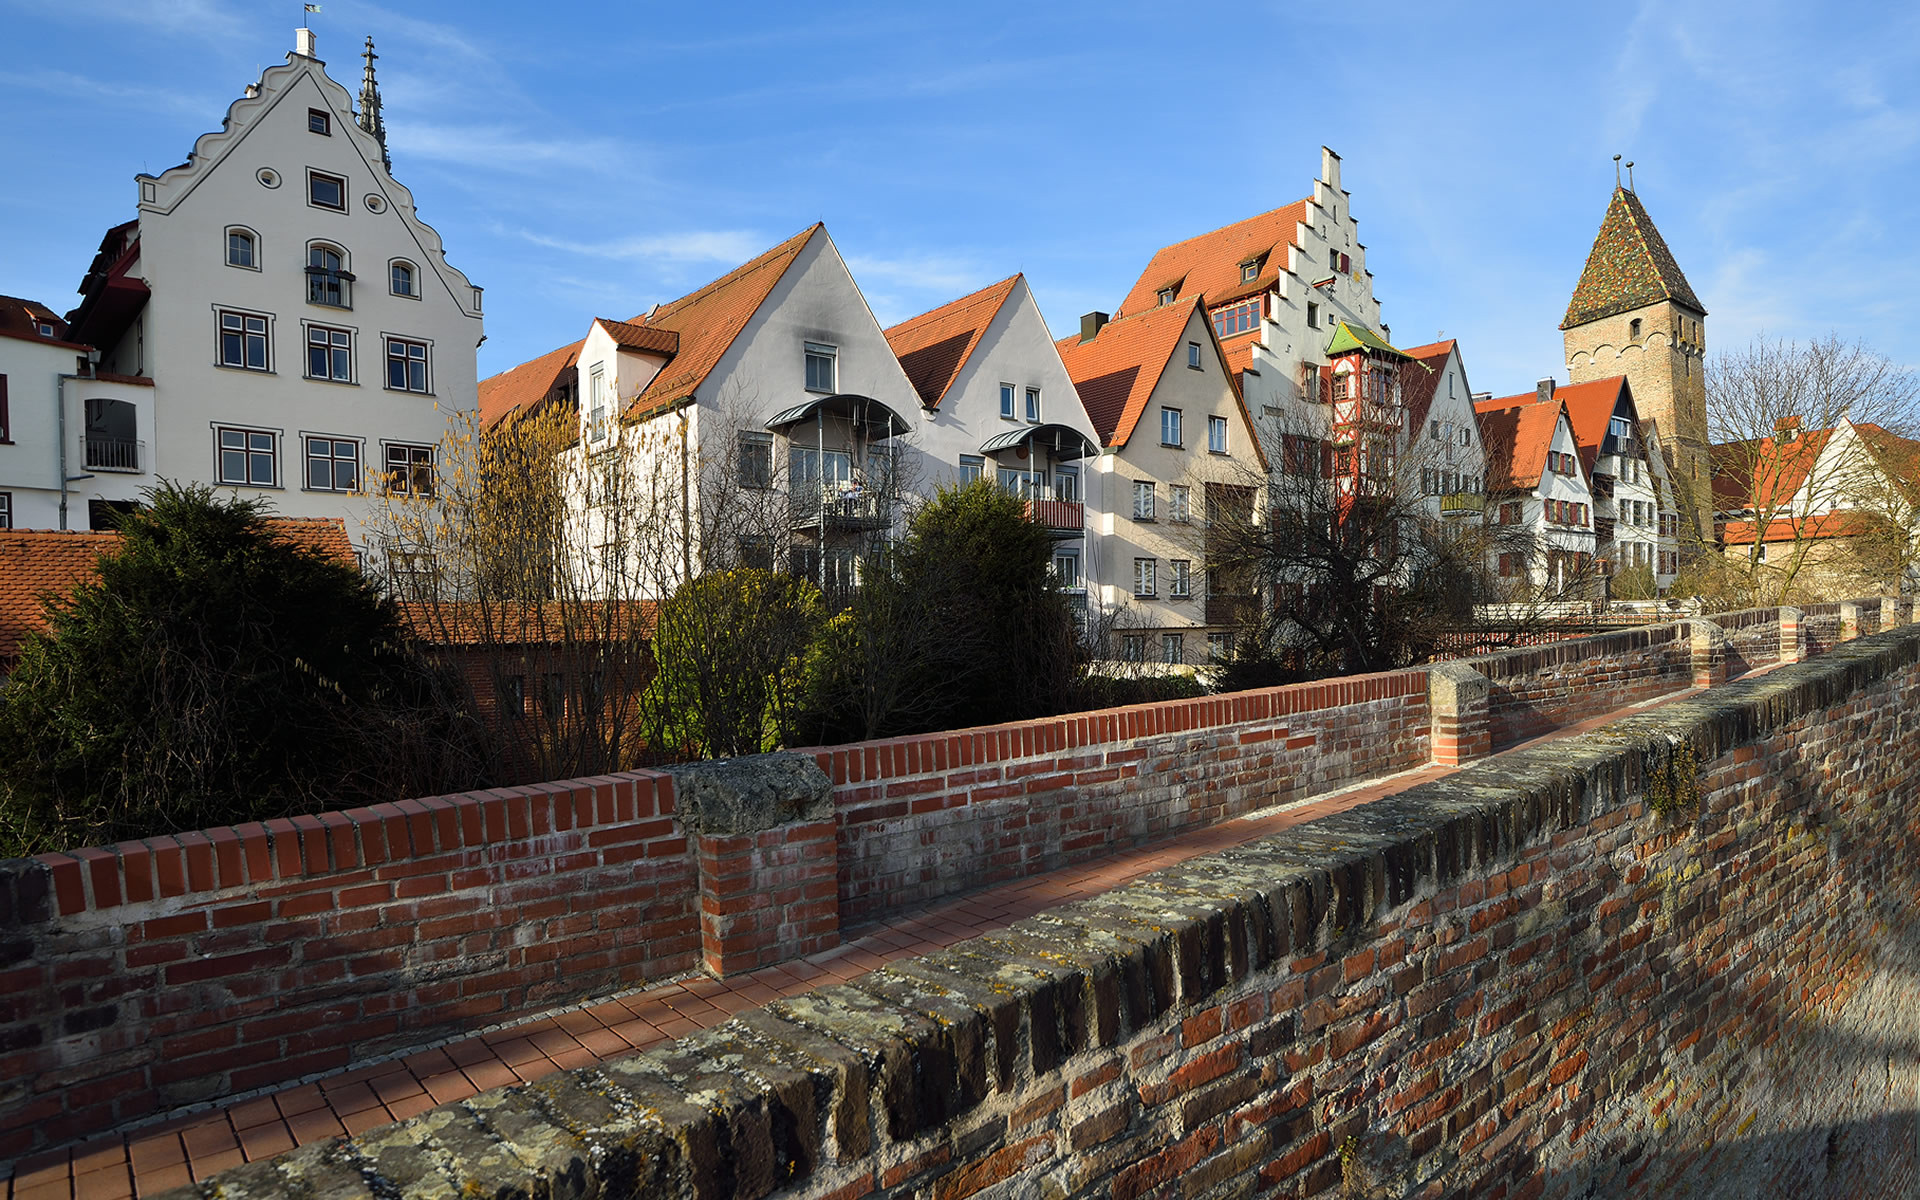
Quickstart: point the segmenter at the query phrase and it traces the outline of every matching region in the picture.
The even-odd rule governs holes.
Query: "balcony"
[[[1026,518],[1044,529],[1053,537],[1059,539],[1069,539],[1081,537],[1084,532],[1084,506],[1080,502],[1048,499],[1028,499],[1024,505]]]
[[[144,441],[88,435],[84,439],[84,458],[86,469],[113,472],[138,473],[142,472],[141,460],[144,455]]]
[[[1485,506],[1485,496],[1474,493],[1454,493],[1440,495],[1440,511],[1444,517],[1457,517],[1483,513]]]
[[[799,484],[789,495],[790,524],[793,529],[854,530],[877,530],[886,528],[892,524],[892,506],[887,497],[878,491],[856,485],[846,486],[829,482],[825,486]]]

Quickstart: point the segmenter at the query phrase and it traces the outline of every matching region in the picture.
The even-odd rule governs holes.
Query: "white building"
[[[1103,497],[1095,494],[1102,475],[1090,468],[1099,447],[1096,435],[1023,274],[1014,276],[889,328],[885,333],[920,398],[920,421],[914,441],[924,483],[935,485],[987,478],[1026,498],[1030,518],[1046,527],[1056,540],[1055,571],[1070,596],[1084,598],[1087,581],[1102,574],[1086,534],[1089,516],[1104,510]]]
[[[1402,396],[1407,422],[1402,468],[1408,478],[1417,470],[1423,504],[1430,515],[1451,521],[1479,519],[1483,511],[1486,474],[1486,452],[1478,432],[1472,394],[1457,341],[1447,340],[1405,351],[1416,367],[1402,371]]]
[[[1577,593],[1588,578],[1596,548],[1590,479],[1579,452],[1579,444],[1564,405],[1548,395],[1544,385],[1538,393],[1476,401],[1475,408],[1487,456],[1489,520],[1520,535],[1494,548],[1497,575],[1555,598]]]
[[[228,486],[289,516],[344,517],[357,543],[376,488],[409,492],[433,486],[433,454],[450,412],[475,406],[477,346],[482,339],[481,290],[447,262],[439,235],[416,216],[412,195],[391,176],[369,38],[357,114],[352,94],[326,75],[310,30],[301,29],[285,65],[270,68],[231,105],[221,129],[199,137],[186,163],[155,176],[138,175],[138,217],[108,231],[81,287],[68,340],[100,347],[102,371],[151,380],[149,393],[135,398],[131,425],[159,476]],[[113,488],[88,480],[86,498],[107,498]]]
[[[1672,489],[1666,485],[1666,469],[1651,435],[1651,423],[1642,420],[1627,376],[1614,377],[1558,387],[1553,379],[1541,380],[1536,393],[1565,405],[1593,491],[1596,551],[1611,576],[1645,567],[1662,590],[1672,583],[1677,570],[1678,511]]]
[[[97,350],[71,340],[66,322],[38,303],[0,296],[0,528],[107,528],[112,510],[129,504],[155,482],[151,451],[154,410],[151,379],[107,374],[96,367]]]

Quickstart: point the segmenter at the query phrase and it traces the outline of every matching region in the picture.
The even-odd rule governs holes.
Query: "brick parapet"
[[[1903,693],[1920,682],[1920,630],[1909,627],[1439,781],[1026,920],[1006,930],[748,1014],[663,1049],[483,1095],[403,1123],[228,1172],[192,1190],[222,1200],[403,1194],[676,1194],[728,1198],[1096,1194],[1126,1200],[1180,1194],[1607,1195],[1905,1194],[1920,1183],[1914,1079],[1887,1054],[1920,1035],[1920,950],[1912,901],[1920,882],[1919,783],[1904,766],[1920,753],[1920,725],[1905,719]]]

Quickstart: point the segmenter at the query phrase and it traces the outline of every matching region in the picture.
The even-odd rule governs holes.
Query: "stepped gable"
[[[1119,316],[1136,315],[1159,305],[1158,292],[1173,286],[1177,301],[1196,296],[1206,303],[1216,303],[1269,288],[1287,268],[1287,248],[1296,244],[1297,227],[1307,220],[1308,199],[1302,200],[1165,247],[1155,254],[1119,309]],[[1255,280],[1244,280],[1242,268],[1248,261],[1259,262]]]
[[[1055,344],[1103,446],[1124,446],[1145,410],[1150,396],[1172,357],[1200,300],[1195,297],[1108,322],[1090,341],[1073,334]]]
[[[893,326],[884,334],[925,407],[936,409],[1022,276],[1018,274]]]
[[[1703,316],[1707,313],[1636,194],[1617,186],[1561,326],[1562,330],[1670,299]]]

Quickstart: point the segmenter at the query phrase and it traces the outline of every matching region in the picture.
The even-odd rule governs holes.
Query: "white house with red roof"
[[[1026,499],[1028,515],[1055,538],[1054,570],[1070,596],[1084,600],[1089,579],[1099,578],[1104,566],[1093,561],[1094,541],[1088,538],[1089,516],[1103,510],[1105,498],[1095,493],[1105,477],[1095,468],[1100,442],[1024,276],[1018,274],[889,328],[885,334],[919,397],[919,420],[914,442],[924,487],[986,478]]]
[[[476,349],[482,338],[481,290],[447,261],[440,235],[417,217],[413,196],[390,172],[371,39],[366,46],[359,98],[328,76],[310,30],[300,29],[286,63],[268,68],[228,109],[221,128],[199,138],[184,163],[156,175],[137,175],[137,216],[107,232],[82,284],[67,340],[99,347],[102,371],[149,380],[152,386],[109,422],[109,442],[133,447],[119,461],[174,479],[206,482],[269,501],[282,515],[343,518],[358,540],[378,488],[409,495],[435,487],[434,453],[450,413],[475,405]]]
[[[1402,402],[1406,417],[1406,435],[1402,465],[1408,479],[1418,470],[1419,492],[1430,515],[1452,521],[1479,520],[1485,507],[1486,450],[1479,434],[1472,393],[1457,340],[1450,339],[1405,350],[1414,367],[1401,372]]]
[[[1641,419],[1627,376],[1613,377],[1559,387],[1553,379],[1542,380],[1535,392],[1563,403],[1573,428],[1593,495],[1596,551],[1610,576],[1643,568],[1653,574],[1657,588],[1669,586],[1677,573],[1678,508],[1657,443],[1653,440],[1651,423]]]
[[[1476,401],[1475,408],[1487,460],[1489,520],[1513,536],[1495,542],[1493,565],[1500,577],[1559,598],[1576,592],[1589,577],[1596,548],[1590,480],[1567,409],[1544,383],[1535,393]]]
[[[1080,333],[1055,343],[1101,443],[1095,464],[1098,494],[1114,499],[1097,517],[1090,543],[1098,572],[1092,582],[1102,613],[1117,614],[1114,653],[1120,658],[1173,664],[1198,663],[1230,653],[1232,637],[1255,617],[1253,588],[1228,574],[1207,570],[1207,529],[1215,520],[1253,521],[1264,509],[1268,458],[1198,296],[1107,321],[1098,313],[1087,317]]]
[[[67,322],[38,302],[0,295],[0,529],[107,529],[113,510],[129,505],[156,482],[152,453],[155,414],[152,379],[114,374],[99,369],[97,349],[73,340]]]

